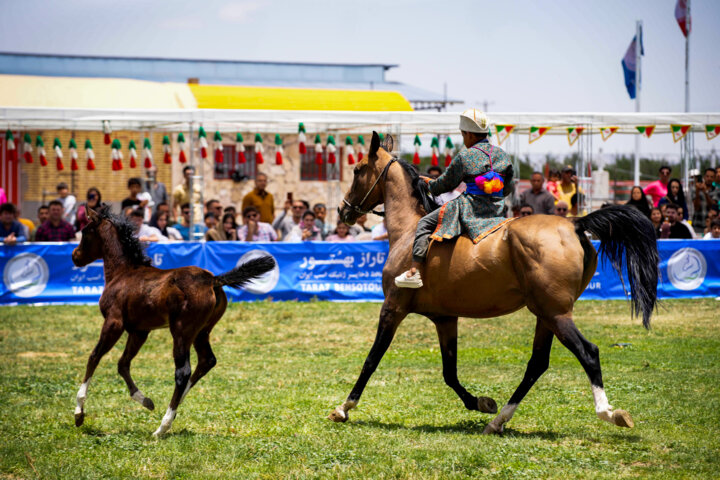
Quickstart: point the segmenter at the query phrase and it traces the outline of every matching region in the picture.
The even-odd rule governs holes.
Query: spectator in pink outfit
[[[337,221],[336,232],[330,235],[326,238],[326,241],[331,242],[354,242],[355,238],[350,234],[350,227],[342,221]]]
[[[644,193],[651,196],[654,207],[658,207],[659,201],[668,194],[667,187],[670,176],[672,170],[671,167],[665,165],[660,167],[659,172],[659,180],[651,183],[644,189]]]
[[[7,202],[7,197],[5,192],[3,188],[0,187],[0,204],[8,203]]]

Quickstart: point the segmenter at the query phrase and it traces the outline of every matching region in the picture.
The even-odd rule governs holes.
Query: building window
[[[343,147],[338,148],[336,154],[336,164],[328,164],[327,159],[328,155],[325,149],[322,151],[323,165],[316,165],[314,148],[309,147],[307,152],[301,155],[301,166],[300,179],[303,181],[325,181],[329,180],[334,181],[342,180],[342,170],[341,165],[343,157]]]
[[[254,146],[245,146],[245,152],[246,163],[238,163],[238,158],[235,145],[223,145],[223,154],[224,158],[222,163],[214,163],[214,179],[234,179],[255,178],[257,170],[255,158]]]

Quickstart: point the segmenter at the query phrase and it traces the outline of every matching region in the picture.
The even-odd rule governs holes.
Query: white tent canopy
[[[0,127],[20,130],[27,129],[41,130],[62,129],[97,131],[102,129],[102,120],[110,120],[113,130],[138,130],[187,131],[198,125],[223,132],[245,132],[295,134],[301,121],[309,132],[365,133],[372,130],[402,135],[429,134],[454,134],[458,132],[458,113],[418,112],[348,112],[326,111],[228,110],[194,109],[180,110],[132,110],[0,107]],[[705,132],[705,125],[720,125],[720,113],[595,113],[490,113],[490,121],[497,125],[514,125],[516,133],[526,133],[532,127],[552,127],[547,134],[567,135],[566,127],[584,126],[587,133],[599,133],[597,127],[618,126],[618,133],[637,133],[636,126],[656,125],[655,134],[670,133],[670,125],[692,125],[692,131]]]

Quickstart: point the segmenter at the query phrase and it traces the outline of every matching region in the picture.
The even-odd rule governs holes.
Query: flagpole
[[[636,21],[635,64],[636,70],[635,75],[636,113],[640,112],[641,77],[641,42],[642,20]],[[640,185],[640,160],[639,156],[640,140],[639,135],[635,135],[634,168],[634,185]]]
[[[685,112],[689,113],[689,40],[691,31],[690,8],[690,0],[686,0],[685,5],[685,23],[686,27],[685,58]],[[692,127],[683,140],[684,142],[684,163],[683,167],[684,173],[684,186],[686,191],[690,192],[690,178],[689,171],[692,167],[692,149],[691,145]]]

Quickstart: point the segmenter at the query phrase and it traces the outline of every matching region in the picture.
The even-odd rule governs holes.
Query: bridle
[[[368,213],[372,213],[379,216],[384,217],[385,213],[384,211],[368,210],[364,210],[360,208],[365,202],[369,196],[373,191],[381,179],[387,176],[387,172],[391,164],[398,160],[394,156],[386,165],[381,173],[375,181],[371,188],[368,191],[358,205],[353,205],[348,202],[344,197],[342,202],[354,213],[359,215],[363,215]]]

